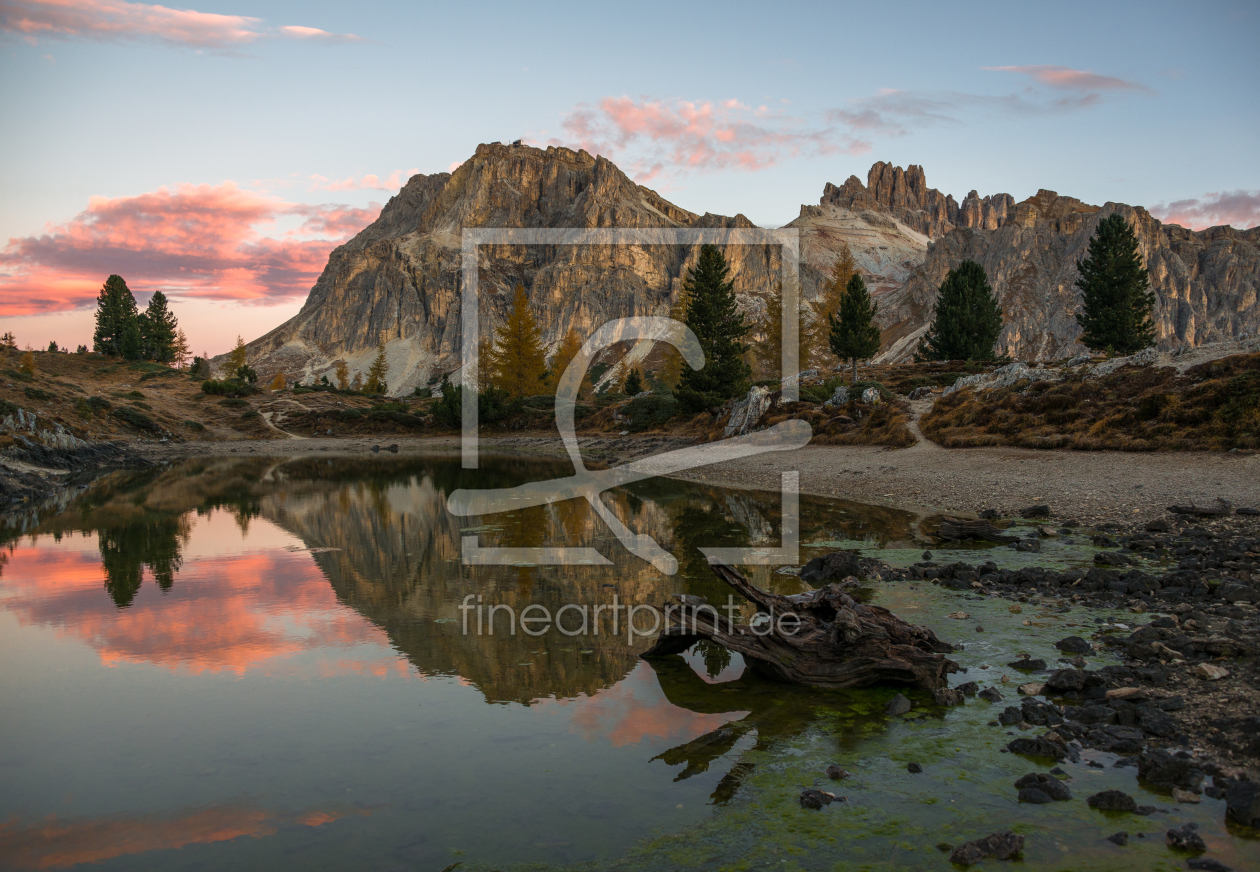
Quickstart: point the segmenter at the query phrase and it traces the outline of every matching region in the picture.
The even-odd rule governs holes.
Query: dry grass
[[[872,406],[854,400],[844,407],[825,408],[808,402],[799,402],[780,405],[775,401],[761,419],[760,426],[767,427],[789,419],[797,419],[809,422],[813,430],[812,444],[829,445],[867,445],[893,447],[907,447],[916,443],[915,437],[907,427],[908,413],[902,402],[882,403]]]
[[[1178,450],[1200,451],[1260,448],[1260,354],[1234,356],[1196,366],[1179,375],[1172,368],[1126,367],[1106,377],[1091,380],[1076,376],[1060,382],[1017,383],[1009,388],[979,393],[966,389],[940,399],[919,423],[924,435],[945,447],[1005,446],[1129,451]]]

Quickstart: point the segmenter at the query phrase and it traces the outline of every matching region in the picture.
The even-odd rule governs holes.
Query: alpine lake
[[[652,640],[612,629],[609,611],[580,632],[580,605],[667,603],[675,592],[728,601],[698,548],[779,544],[780,496],[654,478],[605,493],[605,504],[623,523],[677,555],[679,572],[669,576],[627,552],[588,505],[576,500],[475,518],[450,515],[446,497],[457,488],[499,487],[569,475],[569,465],[544,459],[483,458],[480,470],[463,470],[457,457],[203,459],[105,475],[48,505],[4,517],[0,558],[0,857],[2,869],[200,870],[205,869],[413,870],[480,869],[950,869],[947,846],[1008,829],[1025,835],[1022,870],[1181,870],[1186,861],[1164,845],[1164,830],[1194,821],[1214,858],[1238,870],[1260,868],[1260,841],[1226,827],[1222,800],[1181,806],[1138,785],[1134,768],[1113,768],[1114,755],[1085,751],[1079,763],[1064,762],[1073,801],[1021,806],[1012,782],[1049,764],[1002,752],[1012,728],[988,726],[1028,677],[1004,665],[1023,656],[1057,661],[1063,636],[1127,631],[1139,616],[1036,599],[1014,615],[1008,602],[916,582],[872,583],[862,595],[963,648],[950,656],[967,669],[950,680],[999,687],[1006,701],[939,708],[917,690],[909,714],[888,717],[884,707],[900,687],[820,691],[771,683],[746,672],[738,656],[702,642],[685,655],[648,662],[638,656]],[[1093,565],[1089,537],[1048,539],[1041,553],[936,547],[929,517],[906,511],[802,496],[800,502],[800,561],[846,547],[904,567],[930,546],[938,560],[1063,567]],[[595,548],[612,566],[465,565],[461,543],[473,535],[481,546],[515,548],[557,544]],[[575,607],[542,634],[512,633],[502,612],[492,633],[477,631],[476,597],[484,605]],[[1148,817],[1091,810],[1084,797],[1114,787],[1162,810]],[[748,567],[753,582],[783,594],[808,590],[793,567]],[[819,810],[802,808],[797,797],[810,786],[848,797]],[[853,774],[837,783],[823,773],[834,762]],[[1105,841],[1119,829],[1131,833],[1127,847]],[[1092,666],[1117,661],[1101,649]]]

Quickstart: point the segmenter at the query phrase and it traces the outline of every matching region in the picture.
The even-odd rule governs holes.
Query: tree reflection
[[[157,515],[145,517],[119,526],[101,527],[97,533],[105,579],[104,585],[115,605],[121,609],[131,605],[142,584],[143,570],[147,567],[162,591],[169,591],[182,564],[181,548],[188,542],[190,526],[186,516]]]

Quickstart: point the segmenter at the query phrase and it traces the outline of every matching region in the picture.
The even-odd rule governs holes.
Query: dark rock
[[[980,686],[975,682],[967,682],[957,686],[957,690],[967,696],[976,696]]]
[[[1083,671],[1073,668],[1056,670],[1048,677],[1045,684],[1047,689],[1060,691],[1077,690],[1083,690],[1086,685],[1086,675]]]
[[[923,772],[921,765],[916,762],[911,762],[907,764],[907,771],[912,774],[918,774]]]
[[[932,551],[925,551],[922,555],[922,560],[927,561],[932,559]]]
[[[1057,801],[1066,801],[1072,798],[1070,790],[1066,784],[1054,776],[1043,773],[1030,773],[1016,780],[1014,786],[1021,790],[1021,798],[1022,802],[1022,789],[1034,789],[1045,794],[1051,799]]]
[[[1094,648],[1088,641],[1078,636],[1069,636],[1055,643],[1055,647],[1067,653],[1078,654],[1090,654],[1094,653]]]
[[[1147,523],[1144,529],[1148,532],[1162,533],[1171,531],[1171,526],[1165,518],[1158,518]]]
[[[910,700],[902,694],[898,692],[889,702],[885,708],[886,714],[894,716],[904,714],[912,709],[912,704]]]
[[[1059,761],[1068,755],[1065,746],[1043,738],[1020,737],[1013,740],[1007,745],[1007,750],[1013,753],[1023,754],[1028,756],[1054,758]]]
[[[843,579],[850,576],[865,578],[867,573],[859,554],[851,551],[838,551],[824,556],[811,559],[800,571],[800,577],[804,580],[814,583]]]
[[[1245,583],[1233,581],[1223,581],[1217,589],[1217,596],[1227,602],[1255,602],[1260,599],[1260,591]]]
[[[1128,832],[1120,831],[1106,838],[1108,841],[1120,846],[1125,846],[1128,842]]]
[[[392,444],[387,447],[386,451],[387,450],[393,453],[398,453],[400,447],[396,444]]]
[[[1169,848],[1195,853],[1200,853],[1207,849],[1202,837],[1197,833],[1197,826],[1193,823],[1188,823],[1178,829],[1169,829],[1166,834],[1166,841]]]
[[[1011,859],[1022,851],[1024,844],[1024,836],[1009,832],[991,834],[984,838],[965,843],[954,850],[950,856],[950,862],[961,865],[972,865],[990,857],[1002,860]]]
[[[984,628],[981,626],[976,626],[975,628],[975,632],[979,633],[984,632]]]
[[[1153,786],[1167,790],[1176,787],[1187,790],[1195,790],[1204,777],[1204,773],[1194,765],[1193,761],[1176,757],[1168,752],[1160,749],[1151,749],[1141,754],[1138,761],[1139,776]]]
[[[372,453],[379,453],[381,449],[379,445],[373,445],[371,449]]]
[[[825,770],[828,777],[834,780],[841,780],[850,776],[851,774],[836,764],[831,764]]]
[[[1033,539],[1021,539],[1013,544],[1014,549],[1021,552],[1026,552],[1039,553],[1041,549],[1039,540]]]
[[[1050,518],[1050,507],[1047,505],[1033,505],[1020,510],[1019,515],[1025,519],[1040,518]]]
[[[989,687],[979,692],[978,696],[992,703],[996,703],[1002,701],[1003,697],[1001,693],[994,687]]]
[[[1194,870],[1201,870],[1201,872],[1232,872],[1232,867],[1229,867],[1212,858],[1192,858],[1187,861],[1187,868]]]
[[[819,809],[827,805],[836,800],[835,795],[829,792],[820,790],[813,788],[808,788],[801,793],[799,801],[801,806],[806,808]]]
[[[1022,803],[1039,804],[1047,804],[1053,801],[1051,797],[1040,789],[1035,787],[1021,788],[1018,794],[1018,801]]]
[[[998,716],[999,723],[1004,726],[1010,726],[1020,724],[1023,720],[1023,714],[1020,708],[1013,706],[1009,706]]]
[[[1104,811],[1122,811],[1133,812],[1137,810],[1137,803],[1130,795],[1118,790],[1106,790],[1088,797],[1087,802],[1091,808]]]
[[[1135,711],[1138,726],[1146,733],[1163,738],[1171,738],[1177,733],[1176,725],[1172,718],[1162,710],[1154,706],[1140,706]]]
[[[998,520],[1001,516],[995,509],[985,509],[978,514],[978,518],[985,520]]]
[[[1245,826],[1260,827],[1260,784],[1249,781],[1234,781],[1227,786],[1225,795],[1226,803],[1226,818]]]
[[[1031,659],[1026,657],[1021,659],[1007,664],[1010,668],[1031,671],[1038,671],[1046,669],[1047,665],[1045,660],[1039,659]]]
[[[941,706],[950,706],[963,705],[965,702],[965,698],[962,692],[956,688],[939,688],[932,691],[933,699],[936,705]]]

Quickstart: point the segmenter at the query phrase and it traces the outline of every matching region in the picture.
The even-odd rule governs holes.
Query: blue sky
[[[331,246],[367,222],[410,171],[442,172],[468,157],[479,142],[516,139],[596,148],[674,202],[695,212],[743,213],[761,226],[780,226],[820,196],[824,183],[865,176],[874,160],[924,165],[929,184],[960,199],[971,189],[1025,198],[1043,186],[1096,204],[1111,200],[1143,205],[1186,224],[1260,224],[1260,114],[1258,106],[1260,7],[1246,3],[870,4],[483,4],[198,2],[188,11],[106,0],[8,0],[0,5],[0,239],[0,312],[25,342],[89,342],[90,300],[109,271],[121,271],[141,297],[159,286],[172,296],[197,349],[222,351],[238,331],[253,339],[296,310]]]

